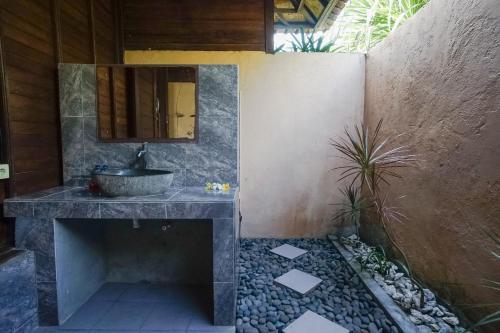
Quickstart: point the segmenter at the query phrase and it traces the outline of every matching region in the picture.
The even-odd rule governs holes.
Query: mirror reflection
[[[197,68],[193,66],[129,66],[97,65],[97,105],[98,137],[102,142],[169,141],[187,141],[196,139],[197,123]]]

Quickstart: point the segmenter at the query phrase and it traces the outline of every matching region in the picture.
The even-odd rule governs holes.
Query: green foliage
[[[389,178],[393,177],[400,178],[402,177],[395,171],[399,168],[406,167],[412,165],[416,160],[414,155],[409,154],[409,150],[404,146],[400,146],[389,149],[385,149],[392,138],[390,137],[382,139],[380,133],[382,125],[382,120],[380,120],[373,134],[370,134],[368,128],[363,124],[354,126],[354,134],[345,129],[345,138],[341,138],[336,140],[331,140],[331,144],[342,156],[347,164],[333,169],[341,170],[341,178],[338,180],[343,180],[347,178],[351,179],[351,185],[357,181],[361,181],[361,187],[366,184],[375,198],[379,197],[377,194],[381,181],[389,186]],[[385,200],[380,200],[379,205],[383,204]]]
[[[349,4],[343,10],[341,23],[338,23],[338,38],[335,44],[342,52],[366,52],[375,45],[387,37],[392,32],[424,6],[430,0],[351,0]]]
[[[365,259],[360,259],[361,269],[365,270],[367,269],[376,271],[383,276],[387,275],[392,264],[389,260],[388,262],[384,249],[381,247],[375,247]]]
[[[471,329],[471,330],[481,326],[489,325],[500,321],[500,310],[498,310],[484,317],[477,322]],[[500,260],[500,236],[493,232],[487,233],[494,242],[496,246],[496,251],[491,251],[491,253],[495,259]],[[486,280],[484,286],[498,292],[500,289],[500,281]]]
[[[332,218],[333,221],[347,222],[354,226],[358,235],[359,222],[364,201],[362,197],[358,188],[352,184],[348,184],[342,189],[339,190],[346,199],[346,200],[341,203],[336,205],[340,206],[336,213]]]
[[[410,266],[405,254],[392,237],[387,227],[387,223],[395,221],[402,222],[406,217],[397,207],[389,205],[387,196],[380,193],[380,184],[390,185],[392,179],[401,177],[398,171],[402,168],[413,166],[417,163],[416,156],[411,154],[406,146],[389,147],[395,138],[389,137],[383,138],[381,132],[383,120],[381,118],[372,134],[364,124],[354,126],[354,132],[345,129],[345,137],[331,140],[331,145],[341,154],[341,158],[345,161],[344,165],[334,168],[341,171],[339,181],[349,180],[351,189],[343,192],[351,203],[352,193],[359,194],[364,187],[368,188],[365,198],[356,199],[366,202],[366,207],[374,210],[378,217],[379,221],[392,245],[397,249],[404,259],[411,276]],[[346,213],[341,209],[336,213],[335,217]],[[352,189],[357,183],[357,191]]]
[[[313,33],[306,33],[303,28],[301,28],[299,34],[288,34],[291,36],[290,45],[288,48],[289,51],[310,53],[317,52],[330,52],[333,45],[333,42],[324,43],[324,38],[323,36],[315,38]],[[275,52],[283,52],[287,50],[284,43],[275,49]]]

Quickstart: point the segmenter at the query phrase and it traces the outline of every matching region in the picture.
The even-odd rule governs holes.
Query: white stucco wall
[[[238,64],[240,68],[240,185],[241,211],[243,216],[242,237],[288,237],[323,236],[331,230],[330,218],[334,207],[330,205],[338,200],[337,176],[331,171],[338,163],[334,151],[329,144],[329,139],[340,135],[346,125],[351,125],[363,119],[365,55],[359,54],[314,54],[294,53],[271,55],[258,52],[199,52],[165,51],[127,51],[125,57],[126,63],[151,64]]]

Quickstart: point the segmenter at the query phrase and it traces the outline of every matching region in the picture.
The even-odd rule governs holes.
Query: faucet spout
[[[147,162],[146,158],[147,150],[147,142],[144,142],[142,146],[137,152],[135,160],[130,164],[130,168],[137,169],[146,169],[147,167]]]

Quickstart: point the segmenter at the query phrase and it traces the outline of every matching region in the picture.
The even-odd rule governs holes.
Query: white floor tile
[[[292,269],[292,270],[282,275],[274,280],[277,283],[294,290],[299,293],[303,295],[310,291],[323,281],[322,280],[314,276],[296,269]]]
[[[305,313],[293,322],[282,331],[288,333],[310,333],[314,332],[329,333],[348,333],[349,330],[311,311],[306,311]]]
[[[293,246],[288,244],[284,244],[271,250],[271,252],[279,255],[289,259],[293,259],[298,257],[306,253],[307,253],[307,251]]]

